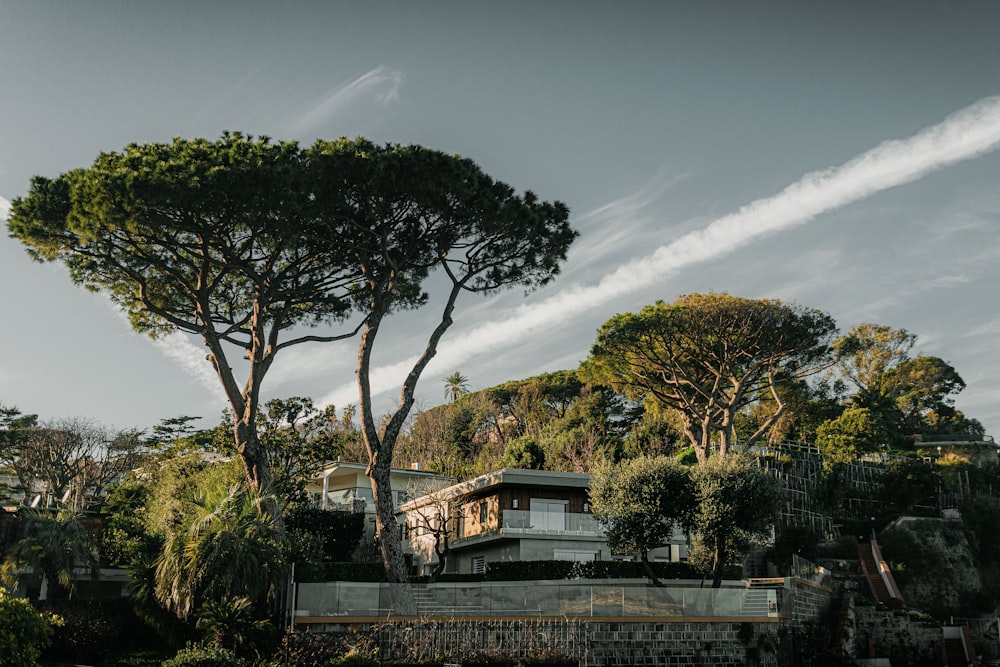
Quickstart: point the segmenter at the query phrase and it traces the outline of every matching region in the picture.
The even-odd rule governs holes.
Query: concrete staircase
[[[887,587],[879,571],[878,564],[875,559],[871,547],[871,543],[866,541],[859,543],[858,548],[862,571],[869,585],[873,597],[876,602],[888,603],[891,598]]]

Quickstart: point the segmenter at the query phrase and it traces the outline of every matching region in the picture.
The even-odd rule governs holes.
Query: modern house
[[[590,474],[520,469],[501,469],[405,502],[400,508],[413,558],[412,562],[416,574],[429,574],[438,560],[434,547],[437,532],[448,530],[449,551],[445,571],[456,573],[484,573],[487,563],[501,561],[562,560],[589,561],[629,557],[612,554],[600,526],[590,511],[589,490]],[[650,553],[651,560],[679,560],[687,557],[686,540],[678,531],[672,544]]]
[[[375,508],[370,478],[366,474],[367,466],[363,464],[336,461],[325,465],[305,488],[316,508],[367,514],[364,540],[369,543],[373,540],[375,532]],[[422,495],[432,489],[445,487],[455,482],[454,478],[446,477],[434,473],[415,468],[392,468],[390,472],[390,484],[393,496],[393,504],[397,509],[408,499]]]

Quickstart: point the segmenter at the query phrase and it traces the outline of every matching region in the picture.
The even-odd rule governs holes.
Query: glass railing
[[[508,617],[512,616],[612,618],[617,617],[667,617],[712,618],[716,617],[773,618],[779,615],[778,590],[739,587],[714,589],[675,586],[657,587],[640,584],[590,584],[583,582],[453,583],[419,586],[353,582],[298,583],[295,608],[297,618],[422,616],[473,617]]]
[[[602,529],[593,515],[585,513],[565,513],[507,509],[502,512],[501,524],[499,528],[482,530],[478,532],[467,532],[464,524],[460,529],[458,539],[498,534],[511,535],[553,535],[598,536],[602,534]]]

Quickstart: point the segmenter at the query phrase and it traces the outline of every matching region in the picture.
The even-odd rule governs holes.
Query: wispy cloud
[[[176,363],[187,373],[214,396],[221,396],[220,382],[206,357],[205,350],[192,343],[186,335],[180,332],[175,332],[154,340],[154,344],[163,354]]]
[[[203,349],[192,343],[189,336],[177,330],[165,336],[152,340],[155,347],[165,356],[176,364],[187,374],[195,380],[212,395],[225,400],[220,383]],[[133,331],[127,315],[124,310],[104,294],[97,294],[93,296],[98,303],[109,310],[119,321],[122,325]]]
[[[326,93],[308,110],[292,121],[291,129],[294,134],[306,133],[316,128],[329,118],[354,102],[367,97],[380,105],[398,101],[405,74],[381,65],[354,79],[337,85]]]
[[[562,276],[567,277],[583,269],[592,268],[595,262],[613,261],[615,251],[635,241],[637,231],[649,228],[649,224],[658,213],[654,205],[659,202],[670,189],[686,178],[685,174],[668,175],[660,172],[633,192],[598,207],[574,218],[573,223],[581,233],[581,239],[571,247]]]
[[[0,220],[6,221],[8,219],[11,207],[11,202],[7,199],[1,196],[0,197]]]
[[[719,218],[703,228],[685,234],[644,257],[627,262],[592,286],[574,285],[533,305],[521,305],[503,318],[483,324],[448,342],[435,360],[435,367],[456,367],[466,360],[501,347],[508,347],[542,331],[554,321],[560,321],[584,313],[624,295],[652,285],[688,266],[725,256],[759,238],[806,223],[821,214],[893,187],[910,183],[935,170],[985,154],[1000,146],[1000,97],[987,97],[906,139],[885,142],[839,166],[807,174],[776,195],[751,202],[735,212]],[[394,388],[412,364],[410,359],[373,370],[372,389],[377,394]],[[322,401],[342,404],[356,400],[354,384],[345,384],[324,397]]]

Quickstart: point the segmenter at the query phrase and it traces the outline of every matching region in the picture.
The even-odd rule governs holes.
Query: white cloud
[[[448,342],[435,359],[434,367],[456,367],[468,359],[502,347],[509,347],[544,330],[552,322],[579,315],[629,293],[647,287],[688,266],[724,256],[762,237],[808,222],[820,214],[844,206],[884,190],[914,181],[931,172],[990,152],[1000,145],[1000,96],[983,99],[908,138],[887,141],[840,166],[807,174],[778,194],[752,202],[698,230],[692,231],[642,257],[624,264],[593,286],[575,285],[537,303],[512,309],[504,318],[483,324]],[[372,370],[372,390],[376,394],[395,388],[414,362],[409,359]],[[339,405],[356,400],[354,383],[339,387],[321,400]]]
[[[402,71],[392,70],[381,65],[355,79],[338,84],[326,93],[308,110],[292,122],[291,129],[293,134],[304,134],[316,128],[329,118],[354,102],[369,94],[376,103],[385,104],[398,101],[400,89],[405,75]]]
[[[222,391],[218,377],[207,358],[204,349],[200,348],[189,340],[188,336],[180,332],[174,332],[166,336],[153,340],[154,345],[166,356],[175,362],[187,373],[214,396],[220,396]]]
[[[11,202],[4,197],[0,196],[0,219],[5,221],[8,219],[11,207]]]

